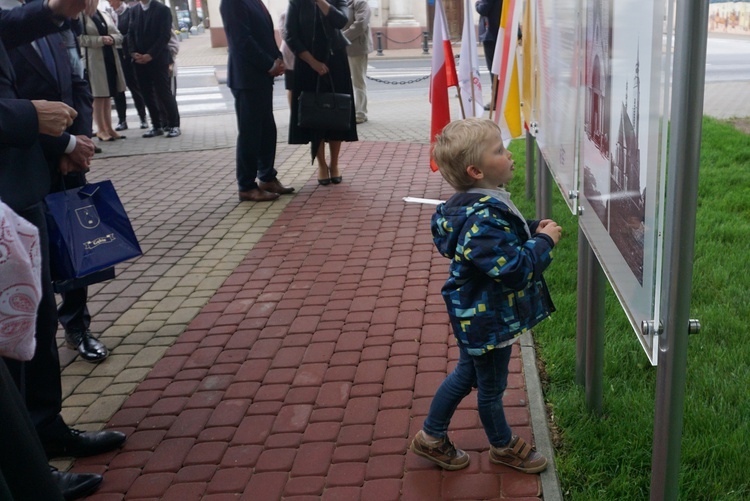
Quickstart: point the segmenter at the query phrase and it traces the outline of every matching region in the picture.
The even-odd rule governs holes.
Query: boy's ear
[[[468,175],[474,180],[478,180],[483,178],[483,173],[474,165],[469,165],[466,170]]]

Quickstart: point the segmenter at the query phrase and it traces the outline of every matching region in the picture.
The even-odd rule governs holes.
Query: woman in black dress
[[[311,143],[313,159],[318,158],[318,181],[320,185],[337,184],[343,181],[338,164],[341,141],[358,141],[355,119],[355,109],[351,107],[350,128],[344,131],[303,128],[297,125],[298,99],[302,91],[315,91],[319,77],[321,93],[331,91],[352,95],[352,84],[346,49],[349,43],[340,30],[348,23],[348,9],[346,0],[290,0],[287,13],[286,30],[286,43],[296,56],[289,133],[289,144],[302,144]],[[329,142],[330,156],[330,163],[325,162],[325,142]],[[331,78],[334,83],[331,90]]]

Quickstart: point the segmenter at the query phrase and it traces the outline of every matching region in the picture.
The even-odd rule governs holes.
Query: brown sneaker
[[[547,459],[526,442],[521,437],[514,435],[508,445],[504,448],[490,446],[489,459],[492,463],[505,465],[526,473],[537,473],[546,469],[547,465]]]
[[[468,466],[470,461],[470,457],[465,451],[455,448],[451,441],[446,437],[436,445],[430,445],[426,442],[423,431],[420,430],[415,436],[410,447],[411,451],[435,463],[444,469],[452,471],[462,469]]]

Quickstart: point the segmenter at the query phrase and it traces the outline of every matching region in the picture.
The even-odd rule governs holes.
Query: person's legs
[[[253,95],[252,91],[241,89],[231,89],[235,99],[235,108],[237,120],[238,132],[236,147],[236,174],[238,186],[238,191],[242,192],[257,189],[257,170],[261,160],[258,154],[262,147],[262,133],[261,124],[252,123],[253,118],[258,116],[259,99]]]
[[[485,58],[489,74],[490,74],[490,92],[491,96],[490,101],[484,105],[485,110],[489,110],[491,105],[493,90],[496,94],[496,89],[493,89],[494,75],[491,71],[496,44],[496,40],[487,40],[481,43],[483,43]]]
[[[46,457],[33,426],[25,409],[24,404],[1,358],[0,360],[0,444],[0,477],[4,478],[7,491],[0,490],[0,498],[22,500],[42,499],[47,500],[63,500],[62,495],[50,472]]]
[[[491,72],[494,54],[496,47],[496,40],[486,40],[482,42],[484,50],[485,58],[488,70],[490,73],[490,79],[492,80],[493,75]]]
[[[471,358],[462,348],[456,369],[446,378],[438,389],[432,402],[426,419],[421,430],[415,436],[410,446],[411,451],[435,463],[446,470],[458,470],[468,466],[470,459],[466,452],[456,448],[448,438],[447,431],[451,419],[462,399],[469,394],[476,381],[476,376]]]
[[[102,120],[105,127],[108,135],[117,139],[122,136],[116,132],[112,126],[111,111],[111,98],[103,98],[102,105]]]
[[[326,161],[325,152],[325,141],[320,141],[318,149],[316,153],[316,159],[318,163],[318,181],[326,181],[324,184],[330,183],[330,175],[328,165]]]
[[[438,389],[433,399],[426,419],[423,426],[423,431],[431,437],[438,439],[445,437],[452,417],[458,405],[471,391],[477,380],[472,358],[464,349],[460,349],[459,359],[456,367],[452,373],[448,375]]]
[[[355,110],[355,115],[357,123],[362,123],[368,120],[367,112],[366,76],[368,57],[366,54],[361,56],[350,56],[349,59],[353,89]]]
[[[477,396],[479,416],[491,445],[489,454],[489,458],[492,463],[505,465],[527,473],[534,473],[542,471],[546,468],[547,462],[546,458],[536,451],[520,437],[513,435],[505,417],[502,399],[507,386],[508,368],[512,346],[501,348],[496,348],[479,357],[474,357],[474,363],[477,376],[478,392]]]
[[[39,229],[42,271],[42,295],[40,304],[37,310],[36,327],[36,336],[37,344],[33,359],[23,363],[13,360],[7,360],[7,367],[26,402],[26,407],[37,430],[56,421],[61,410],[62,394],[59,357],[56,339],[57,324],[56,307],[50,272],[48,231],[42,202],[28,209],[19,212],[20,215]]]
[[[168,67],[167,65],[162,65],[154,66],[156,63],[152,62],[145,66],[153,66],[150,71],[152,78],[154,91],[157,102],[162,105],[167,116],[166,118],[168,121],[165,126],[171,128],[180,127],[180,119],[175,97],[171,90],[171,86]]]
[[[329,141],[330,157],[330,171],[331,179],[334,184],[337,184],[341,182],[341,175],[338,166],[339,158],[341,147],[342,141]]]
[[[260,109],[259,120],[261,123],[261,139],[257,177],[260,182],[265,183],[276,180],[277,172],[274,166],[275,162],[277,138],[277,129],[273,113],[273,89],[270,85],[268,90],[263,92],[255,92],[255,99],[259,100],[258,105]]]
[[[80,288],[61,293],[62,300],[58,308],[58,319],[66,332],[81,331],[85,331],[89,329],[91,317],[87,307],[87,287]]]
[[[507,386],[508,368],[512,346],[493,349],[481,356],[473,357],[473,361],[476,375],[478,392],[477,397],[479,416],[491,445],[498,447],[506,444],[510,441],[512,434],[505,417],[502,399]]]
[[[99,454],[121,446],[126,437],[123,433],[109,430],[97,432],[79,432],[68,427],[60,415],[62,404],[61,370],[56,339],[57,323],[56,307],[50,270],[48,233],[43,203],[39,203],[32,207],[17,213],[38,228],[40,241],[42,294],[36,317],[36,334],[37,346],[32,360],[25,362],[6,360],[7,367],[25,402],[26,408],[44,448],[48,458],[67,456],[81,457]]]
[[[101,140],[106,141],[110,139],[111,135],[107,131],[107,127],[105,123],[105,119],[103,113],[104,105],[104,101],[109,101],[110,98],[101,98],[95,97],[93,100],[93,119],[97,129],[96,136]]]
[[[152,137],[159,134],[164,125],[161,121],[158,107],[153,87],[153,82],[149,65],[147,64],[133,64],[140,89],[151,119],[152,125],[153,134],[148,134],[152,131],[147,132],[143,137]]]
[[[114,96],[114,100],[118,118],[118,122],[116,130],[127,130],[127,109],[126,96],[124,90],[123,92],[119,92]]]

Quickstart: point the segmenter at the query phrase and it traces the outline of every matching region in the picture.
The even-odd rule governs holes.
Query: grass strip
[[[705,117],[703,125],[691,310],[691,317],[701,320],[702,332],[690,338],[687,373],[680,476],[680,500],[750,500],[750,455],[747,450],[750,439],[750,344],[746,336],[750,330],[750,250],[750,137],[724,122]],[[607,284],[606,303],[603,417],[598,417],[586,412],[583,387],[575,385],[577,222],[556,190],[553,194],[553,218],[564,228],[564,237],[555,251],[555,260],[546,274],[558,312],[535,329],[536,353],[544,365],[543,384],[555,442],[558,471],[565,499],[577,500],[648,499],[650,488],[656,369],[651,367],[611,288]],[[524,141],[514,141],[510,148],[516,161],[516,176],[509,188],[522,212],[532,218],[535,202],[524,199]]]

